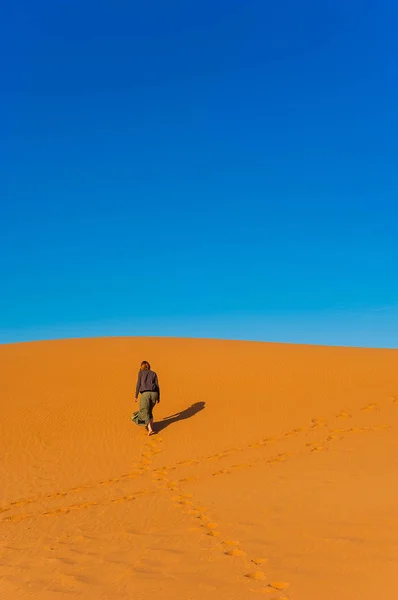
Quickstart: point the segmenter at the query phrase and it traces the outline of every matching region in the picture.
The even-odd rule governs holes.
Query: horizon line
[[[183,340],[223,342],[259,344],[278,345],[299,346],[325,348],[340,348],[364,350],[374,350],[397,351],[398,347],[387,347],[358,345],[340,344],[330,344],[308,343],[262,340],[257,340],[238,338],[231,338],[199,336],[179,336],[157,335],[99,335],[85,336],[63,336],[55,338],[44,338],[10,342],[4,342],[0,341],[0,346],[11,346],[23,344],[38,344],[56,342],[99,340],[118,339],[142,339]]]

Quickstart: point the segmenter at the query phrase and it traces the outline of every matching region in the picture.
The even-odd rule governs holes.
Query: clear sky
[[[346,345],[398,347],[398,3],[394,0],[332,0],[281,0],[143,1],[126,0],[18,0],[0,3],[0,204],[0,342],[94,335],[179,335]]]

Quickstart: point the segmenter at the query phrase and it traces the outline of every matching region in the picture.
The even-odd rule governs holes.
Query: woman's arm
[[[140,386],[141,382],[141,371],[139,371],[137,383],[136,388],[135,400],[137,400],[139,395]]]
[[[157,387],[158,395],[158,404],[160,401],[160,388],[158,380],[158,377],[156,373],[155,375],[155,383]]]

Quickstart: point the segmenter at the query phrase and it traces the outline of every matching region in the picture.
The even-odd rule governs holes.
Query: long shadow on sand
[[[166,417],[161,421],[155,423],[156,432],[159,432],[176,422],[188,419],[192,417],[205,408],[205,402],[196,402],[188,408],[180,412],[170,416]]]

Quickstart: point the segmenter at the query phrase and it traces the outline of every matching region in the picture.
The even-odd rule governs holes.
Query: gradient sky
[[[2,215],[0,226],[0,342],[94,335],[181,335],[311,343],[398,347],[398,5],[396,0],[367,1],[269,0],[157,1],[19,0],[0,3],[0,192]]]

